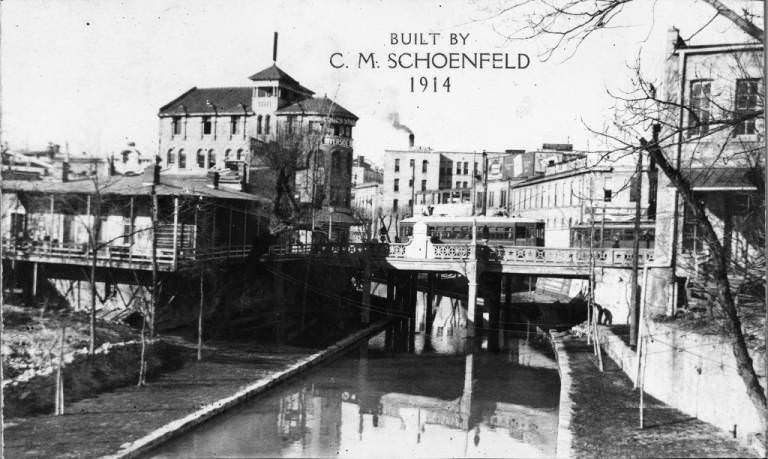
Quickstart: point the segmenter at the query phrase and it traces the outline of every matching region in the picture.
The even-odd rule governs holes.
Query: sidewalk
[[[753,452],[738,443],[726,433],[709,424],[686,415],[645,394],[644,402],[645,429],[639,430],[639,392],[633,389],[631,381],[610,358],[604,357],[604,372],[600,374],[592,348],[586,344],[586,339],[567,336],[559,339],[563,351],[567,354],[571,380],[570,400],[572,405],[570,428],[572,436],[571,453],[577,457],[756,457]]]
[[[269,377],[318,351],[309,349],[270,346],[242,345],[236,348],[227,342],[226,346],[207,345],[202,362],[194,361],[194,349],[183,350],[186,363],[180,370],[164,374],[144,388],[129,386],[66,405],[64,416],[43,415],[26,418],[8,419],[5,424],[6,457],[98,457],[115,452],[124,444],[135,440],[172,421],[183,417],[208,404],[233,394],[243,386]]]

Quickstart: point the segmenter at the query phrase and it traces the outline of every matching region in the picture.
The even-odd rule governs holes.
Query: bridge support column
[[[409,273],[408,293],[407,302],[408,324],[407,334],[408,336],[408,351],[411,352],[415,351],[416,318],[416,317],[418,282],[418,271]]]
[[[433,315],[435,283],[436,273],[429,272],[427,276],[427,290],[425,310],[425,344],[432,335],[432,328],[434,319]]]
[[[276,324],[274,328],[275,332],[275,342],[281,345],[283,340],[285,307],[285,299],[284,286],[283,271],[280,263],[275,263],[273,273],[273,287],[274,309],[274,315]]]
[[[371,288],[371,270],[370,261],[366,255],[364,267],[362,283],[362,306],[360,319],[362,324],[366,324],[370,323],[370,312],[371,300],[370,296]]]
[[[482,277],[482,289],[486,307],[489,313],[489,323],[487,328],[488,348],[491,352],[499,352],[499,337],[503,332],[501,329],[500,310],[501,282],[501,274],[485,272]]]
[[[460,402],[460,411],[462,426],[464,430],[468,429],[471,412],[471,403],[473,388],[473,355],[470,351],[465,357],[465,367],[464,384]]]
[[[387,282],[386,291],[387,295],[385,309],[386,317],[390,320],[390,324],[386,327],[385,336],[385,347],[387,350],[391,350],[393,345],[393,339],[394,329],[396,322],[393,321],[393,316],[395,297],[395,272],[392,270],[387,270]]]
[[[473,338],[475,335],[475,314],[477,299],[477,290],[478,286],[477,279],[477,268],[476,263],[468,263],[467,270],[468,287],[467,300],[467,310],[466,333],[466,338]]]

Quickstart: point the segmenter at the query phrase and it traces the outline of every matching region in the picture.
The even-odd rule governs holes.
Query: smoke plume
[[[394,128],[408,132],[409,134],[413,134],[413,132],[409,127],[405,125],[400,123],[399,114],[398,112],[393,112],[388,115],[388,119],[391,121],[392,125]]]

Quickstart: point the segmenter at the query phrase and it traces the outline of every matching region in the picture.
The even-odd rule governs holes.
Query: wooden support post
[[[178,264],[178,230],[179,208],[179,201],[178,197],[174,197],[173,225],[173,255],[172,264],[174,272],[177,268]]]
[[[228,235],[227,254],[227,258],[230,256],[232,243],[232,225],[233,215],[233,211],[230,207],[229,213],[228,224]]]
[[[199,290],[199,296],[198,327],[197,355],[197,359],[199,362],[202,358],[202,341],[204,309],[204,273],[201,267],[200,271]]]
[[[435,294],[434,294],[436,278],[437,273],[428,273],[427,291],[425,309],[425,341],[429,339],[432,335],[432,329],[434,320],[433,313]]]
[[[248,215],[247,210],[247,204],[243,204],[243,256],[247,256],[248,254],[246,248],[248,244],[247,241],[248,241],[247,236],[247,219]]]
[[[134,234],[135,229],[134,228],[134,215],[135,209],[134,211],[135,200],[134,196],[130,196],[129,213],[129,263],[133,262],[132,261],[133,245],[135,239]]]
[[[471,411],[471,404],[473,389],[474,374],[473,355],[470,351],[465,357],[465,371],[463,388],[460,400],[460,415],[463,429],[465,430],[469,428],[469,423]]]

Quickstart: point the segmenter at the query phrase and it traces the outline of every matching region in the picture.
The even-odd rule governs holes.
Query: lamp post
[[[334,211],[334,207],[330,207],[328,208],[329,216],[329,222],[328,237],[330,243],[333,240],[332,225],[332,215]]]

